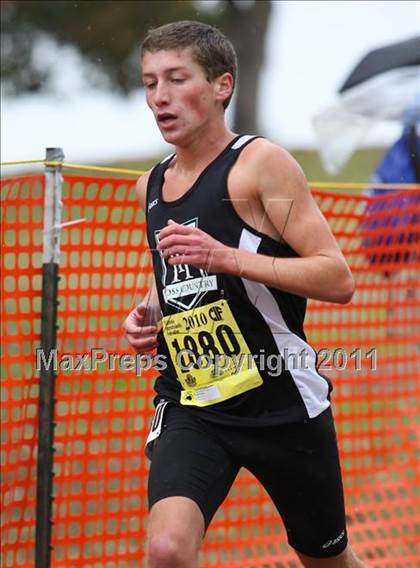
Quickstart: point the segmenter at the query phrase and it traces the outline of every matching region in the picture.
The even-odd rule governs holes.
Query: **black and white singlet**
[[[259,385],[237,395],[204,407],[188,406],[198,417],[221,423],[242,426],[265,426],[299,421],[317,416],[329,406],[330,382],[317,371],[315,350],[307,343],[303,328],[307,299],[238,276],[215,274],[187,265],[172,266],[165,261],[157,250],[160,230],[167,226],[168,220],[199,228],[227,246],[275,257],[297,257],[296,253],[284,242],[279,242],[251,227],[239,217],[230,200],[227,185],[228,174],[244,147],[254,140],[255,136],[243,135],[237,137],[204,169],[191,188],[177,200],[169,202],[163,201],[162,192],[164,174],[174,156],[168,157],[154,167],[148,180],[146,213],[148,242],[152,253],[155,278],[163,316],[180,317],[186,312],[194,315],[188,321],[197,328],[193,337],[177,336],[177,325],[173,326],[171,341],[167,341],[161,331],[158,336],[158,354],[168,363],[156,380],[155,387],[158,397],[180,404],[182,387],[173,362],[173,346],[191,349],[197,354],[210,350],[208,332],[200,332],[200,326],[205,317],[200,311],[202,307],[226,301],[243,339],[258,368],[261,381]],[[216,352],[224,344],[234,353],[236,341],[231,329],[226,326],[212,327],[212,334],[220,339]],[[191,375],[186,375],[194,382],[194,368]]]

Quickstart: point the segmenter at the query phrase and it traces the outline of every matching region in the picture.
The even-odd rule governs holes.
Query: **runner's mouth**
[[[158,114],[157,119],[159,124],[167,125],[176,120],[177,118],[177,116],[169,113],[161,113],[163,114]]]

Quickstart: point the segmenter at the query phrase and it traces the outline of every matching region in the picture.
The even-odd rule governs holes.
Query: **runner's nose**
[[[168,104],[169,100],[169,94],[167,86],[163,81],[161,81],[157,83],[154,94],[154,101],[157,107]]]

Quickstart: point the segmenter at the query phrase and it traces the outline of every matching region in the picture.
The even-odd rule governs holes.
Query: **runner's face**
[[[201,66],[193,60],[190,48],[181,50],[162,50],[154,53],[146,52],[143,57],[142,63],[143,79],[146,95],[147,104],[152,110],[161,133],[166,142],[177,145],[185,144],[205,130],[206,126],[220,111],[220,104],[216,105],[216,94],[215,83],[208,81]]]

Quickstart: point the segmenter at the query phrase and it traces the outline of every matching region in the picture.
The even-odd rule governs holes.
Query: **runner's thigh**
[[[183,408],[173,405],[169,405],[165,410],[161,434],[155,441],[151,455],[151,465],[148,484],[149,509],[160,500],[168,497],[179,496],[186,497],[193,500],[199,507],[204,517],[206,530],[215,513],[227,495],[238,472],[238,467],[231,456],[227,452],[223,446],[206,428],[204,424]]]
[[[347,542],[343,493],[335,430],[331,410],[327,409],[319,416],[304,423],[282,427],[274,427],[266,431],[266,435],[260,444],[260,451],[254,455],[253,462],[246,465],[261,482],[271,497],[281,516],[287,532],[289,544],[298,551],[309,556],[320,557],[335,556],[344,550]]]

